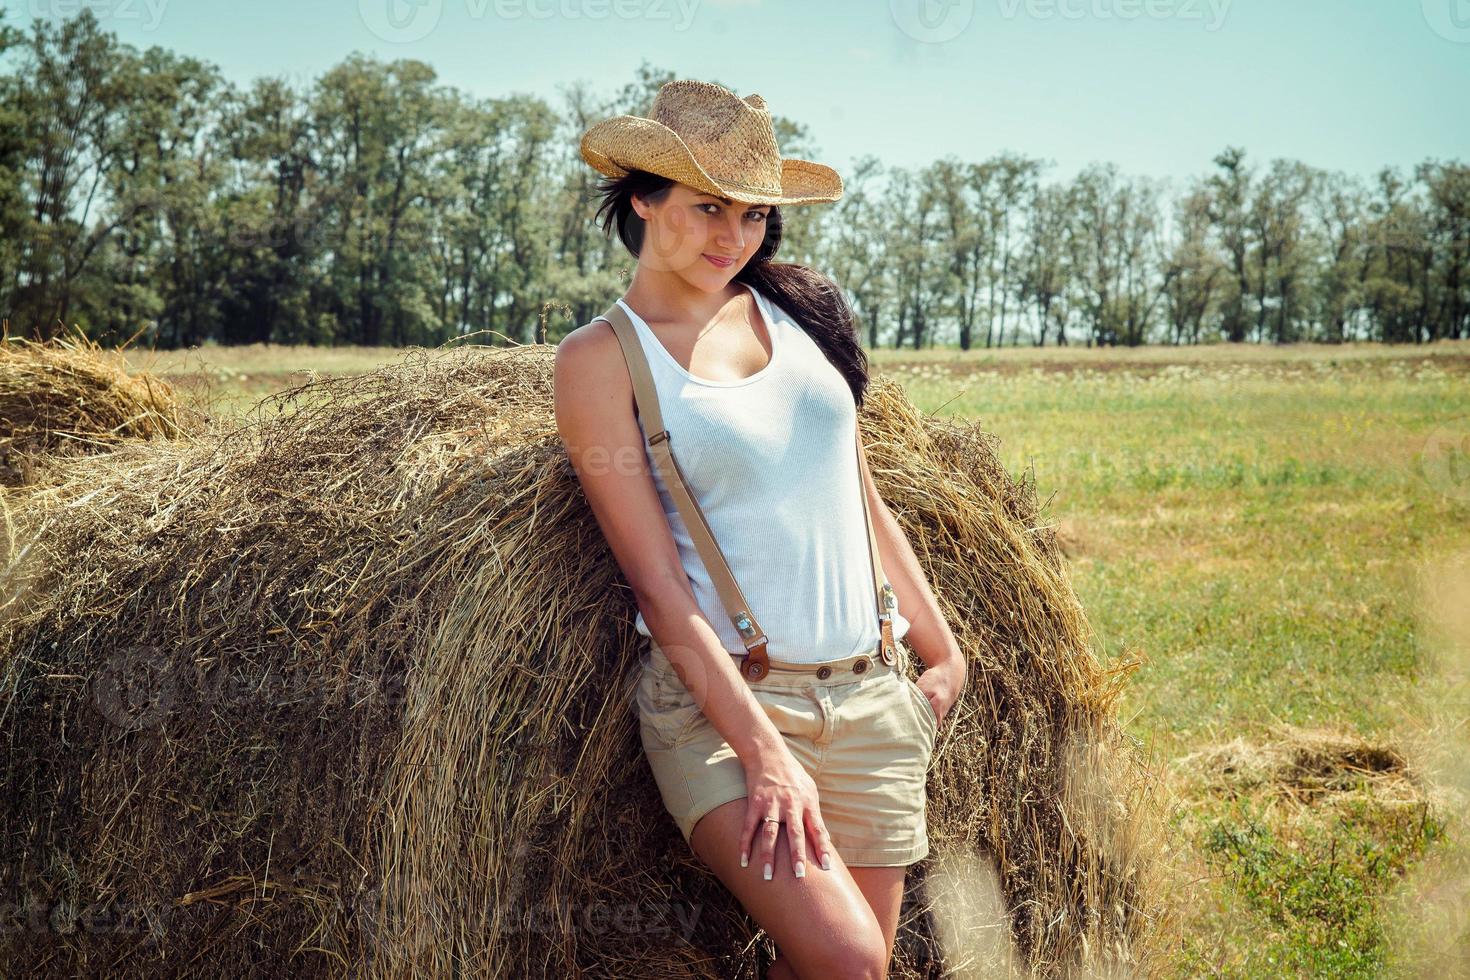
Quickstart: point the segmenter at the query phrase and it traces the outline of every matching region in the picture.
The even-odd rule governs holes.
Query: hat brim
[[[658,121],[638,116],[620,115],[601,122],[588,129],[580,140],[580,152],[585,161],[604,176],[622,177],[632,168],[662,175],[708,192],[750,204],[797,204],[833,202],[843,194],[843,183],[839,174],[829,166],[797,158],[783,158],[781,162],[781,193],[773,194],[733,182],[717,180],[703,168],[678,133]]]

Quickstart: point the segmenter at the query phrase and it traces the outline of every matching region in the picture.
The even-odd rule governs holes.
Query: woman
[[[649,117],[620,116],[591,127],[582,138],[583,159],[605,175],[602,210],[638,263],[631,284],[609,315],[623,320],[623,342],[605,317],[581,326],[559,344],[554,372],[557,427],[590,505],[638,604],[637,630],[650,639],[636,695],[643,746],[666,806],[696,855],[725,883],[781,949],[768,977],[882,977],[892,955],[906,866],[928,855],[923,789],[936,731],[965,683],[966,666],[908,541],[877,493],[857,439],[856,414],[868,380],[850,311],[832,281],[802,266],[771,263],[781,240],[780,205],[837,200],[843,189],[835,170],[809,161],[780,158],[765,101],[704,82],[680,79],[660,88]],[[711,533],[765,635],[753,641],[748,621],[730,613],[651,454],[622,343],[637,333],[674,454]],[[881,617],[880,569],[887,569],[898,606]],[[903,675],[903,660],[912,651],[929,665],[916,684]]]

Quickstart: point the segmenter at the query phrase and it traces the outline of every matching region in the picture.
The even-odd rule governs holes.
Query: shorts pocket
[[[694,698],[672,669],[660,670],[646,666],[637,689],[636,699],[641,724],[647,728],[659,743],[671,747],[678,743],[702,716],[702,711]]]
[[[903,680],[910,693],[916,711],[920,717],[920,722],[927,732],[931,743],[937,738],[937,731],[939,724],[937,716],[926,695],[913,679],[904,674]]]

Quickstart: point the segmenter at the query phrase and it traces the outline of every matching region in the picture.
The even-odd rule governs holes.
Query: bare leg
[[[834,854],[831,871],[824,871],[815,860],[810,860],[805,878],[796,878],[792,872],[786,826],[781,827],[776,844],[772,880],[766,881],[754,859],[747,868],[740,868],[738,836],[745,817],[745,797],[718,806],[695,825],[690,842],[697,856],[714,872],[761,927],[775,940],[783,955],[771,969],[785,969],[798,978],[842,977],[857,980],[883,980],[890,948],[884,946],[884,932],[861,888],[839,855]],[[769,975],[784,979],[779,971]]]
[[[884,934],[890,964],[896,937],[906,871],[904,867],[883,868],[849,867],[848,869],[874,912]],[[773,962],[766,974],[766,980],[799,980],[786,957],[781,953]]]
[[[850,867],[849,871],[872,909],[884,935],[885,946],[890,962],[895,943],[907,867]]]

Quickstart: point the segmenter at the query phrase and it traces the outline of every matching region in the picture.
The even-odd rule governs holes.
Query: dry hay
[[[1420,779],[1412,770],[1403,754],[1396,747],[1373,743],[1354,733],[1277,723],[1263,737],[1252,739],[1242,736],[1220,745],[1207,747],[1177,759],[1172,764],[1180,774],[1212,794],[1234,796],[1267,795],[1305,805],[1315,805],[1338,795],[1364,792],[1384,802],[1392,800],[1418,804],[1426,798]]]
[[[28,925],[0,936],[0,962],[27,963],[37,974],[184,975],[645,976],[756,977],[774,948],[680,840],[641,756],[631,695],[639,651],[632,599],[564,456],[551,414],[551,348],[421,350],[369,375],[314,380],[274,397],[273,411],[202,440],[127,444],[109,455],[68,460],[48,487],[25,488],[14,512],[0,675],[5,840],[0,895]],[[1042,976],[1062,976],[1080,964],[1147,974],[1162,920],[1155,890],[1150,778],[1112,717],[1131,663],[1101,668],[1050,528],[1040,520],[1033,487],[1009,478],[979,427],[923,417],[893,383],[877,377],[861,414],[875,480],[911,539],[971,665],[969,687],[946,720],[930,777],[931,858],[911,873],[893,976],[936,975],[940,954],[963,976],[975,962],[951,915],[940,930],[924,886],[930,863],[948,855],[994,867],[1017,959]]]
[[[78,330],[43,342],[7,337],[0,343],[0,484],[15,485],[32,481],[48,457],[110,450],[125,440],[179,437],[196,424],[199,418],[180,404],[171,385],[147,372],[128,373],[121,350],[102,348]]]

